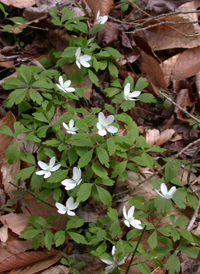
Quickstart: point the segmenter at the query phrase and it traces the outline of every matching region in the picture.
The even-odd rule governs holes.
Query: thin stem
[[[43,200],[34,194],[34,193],[27,189],[20,186],[18,186],[11,182],[8,182],[15,187],[28,193],[34,197],[38,200],[39,200],[44,203],[48,205],[49,206],[54,207],[52,208],[57,208],[55,206]]]
[[[139,239],[136,246],[131,259],[128,266],[127,270],[125,274],[128,274],[129,270],[131,265],[136,252],[140,242],[144,233],[146,229],[147,225],[145,225],[143,229]]]

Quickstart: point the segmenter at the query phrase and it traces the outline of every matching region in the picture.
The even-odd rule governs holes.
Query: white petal
[[[106,124],[111,124],[114,120],[114,116],[113,115],[109,115],[105,120]]]
[[[59,169],[61,165],[59,164],[57,165],[52,168],[51,169],[50,171],[52,172],[58,170]]]
[[[108,19],[108,16],[106,15],[102,17],[101,20],[101,24],[105,24]]]
[[[113,271],[116,266],[114,262],[113,263],[113,264],[106,267],[105,268],[105,274],[111,273]]]
[[[104,114],[102,113],[104,112],[100,112],[98,115],[98,119],[100,124],[104,124],[106,119]]]
[[[135,91],[131,93],[130,93],[129,97],[138,97],[141,93],[141,91]]]
[[[130,227],[130,222],[128,220],[124,220],[125,225],[128,227]]]
[[[57,207],[58,211],[58,213],[63,214],[65,214],[67,211],[66,207],[60,203],[56,202],[55,206]]]
[[[55,156],[54,156],[50,159],[49,164],[49,168],[51,169],[54,165],[56,160]]]
[[[75,181],[77,181],[81,179],[81,171],[80,167],[79,169],[76,167],[74,167],[73,170],[73,177]]]
[[[75,90],[75,88],[71,87],[65,89],[67,90],[65,91],[70,92],[74,92]]]
[[[130,92],[130,83],[127,83],[124,88],[124,95],[127,96]]]
[[[76,65],[77,65],[80,70],[81,68],[81,66],[79,61],[77,59],[76,61]]]
[[[46,172],[46,173],[43,178],[49,178],[51,176],[51,172],[50,171]]]
[[[76,202],[71,205],[70,210],[72,210],[76,209],[79,205],[79,204],[80,203]]]
[[[63,77],[61,75],[59,78],[59,83],[61,86],[62,88],[63,86]]]
[[[112,248],[112,253],[111,251],[113,257],[115,254],[116,248],[114,245]]]
[[[38,171],[35,173],[38,175],[42,175],[46,174],[46,171],[42,170]]]
[[[100,10],[98,10],[97,15],[97,20],[99,23]]]
[[[65,82],[63,86],[64,89],[68,88],[70,86],[71,82],[72,81],[69,80],[65,81]]]
[[[99,130],[98,133],[100,136],[105,136],[107,133],[105,129],[101,129],[103,130]]]
[[[84,67],[90,67],[90,65],[87,61],[83,60],[80,60],[81,65]]]
[[[107,126],[107,128],[106,128],[109,133],[116,133],[118,130],[119,129],[114,126]]]
[[[129,219],[128,218],[126,211],[126,208],[124,204],[123,209],[123,215],[125,219]]]
[[[157,190],[155,190],[161,197],[165,198],[167,197],[163,195]]]
[[[48,168],[47,164],[41,161],[38,161],[38,165],[39,165],[41,169],[45,170],[49,169]]]
[[[72,118],[69,123],[69,129],[71,130],[73,128],[74,124],[74,120]]]
[[[100,258],[101,261],[108,265],[113,265],[114,262],[111,260],[106,259],[102,258]]]
[[[76,187],[76,183],[71,179],[66,179],[62,181],[61,184],[65,186],[65,190],[70,190]]]
[[[86,62],[91,60],[91,56],[89,55],[83,55],[82,57],[81,55],[80,62]]]
[[[161,186],[161,191],[164,196],[166,196],[167,192],[168,192],[167,187],[165,183],[162,183]]]
[[[138,229],[143,229],[140,224],[141,224],[141,221],[139,220],[134,219],[130,221],[130,224],[134,227]]]
[[[119,263],[118,261],[118,265],[120,265],[124,264],[125,260],[125,256],[122,261],[121,259],[121,261]]]
[[[73,211],[69,210],[67,210],[67,214],[70,216],[75,216],[76,215]]]
[[[71,206],[74,202],[74,201],[73,197],[69,197],[67,201],[66,202],[66,207],[71,208]]]
[[[68,130],[69,130],[69,128],[67,124],[63,122],[62,124],[65,129]]]
[[[70,134],[76,134],[75,130],[74,132],[73,130],[74,129],[70,130],[67,130],[67,133]]]
[[[174,186],[172,187],[171,187],[168,193],[168,195],[172,197],[173,195],[176,191],[176,187]]]
[[[59,89],[65,92],[65,90],[58,84],[56,84]]]
[[[81,53],[81,47],[78,47],[75,54],[76,59],[78,59]]]
[[[97,129],[102,130],[103,129],[104,131],[104,129],[103,125],[99,122],[97,122],[96,127],[97,125]]]
[[[128,211],[128,219],[132,217],[133,217],[134,211],[135,211],[135,207],[133,205]]]

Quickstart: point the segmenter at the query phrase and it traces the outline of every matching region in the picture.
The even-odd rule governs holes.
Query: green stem
[[[136,246],[131,259],[128,266],[127,270],[125,274],[128,274],[129,270],[131,265],[136,252],[140,242],[144,233],[146,229],[147,225],[145,225],[145,227],[143,229],[139,239]]]
[[[8,182],[15,187],[28,193],[34,197],[38,200],[54,208],[57,208],[55,206],[43,200],[34,194],[34,193],[27,189],[20,186],[18,186],[11,182]]]

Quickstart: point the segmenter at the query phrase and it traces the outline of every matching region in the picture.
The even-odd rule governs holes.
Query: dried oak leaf
[[[1,0],[2,3],[8,6],[13,6],[18,8],[22,8],[20,9],[35,5],[35,0],[31,0],[27,1],[28,0]]]

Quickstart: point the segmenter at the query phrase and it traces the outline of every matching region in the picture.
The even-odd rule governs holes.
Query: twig
[[[187,115],[193,120],[198,123],[200,123],[200,120],[198,119],[194,116],[184,109],[179,105],[176,103],[168,96],[164,93],[159,90],[157,90],[158,93],[170,102],[175,106],[178,108]],[[162,91],[166,92],[165,90],[161,89]]]
[[[146,229],[147,225],[145,225],[143,229],[139,239],[137,243],[134,251],[130,261],[127,269],[125,274],[128,274],[129,270],[131,265],[136,252],[140,242],[144,233]]]
[[[27,189],[20,186],[18,186],[11,182],[8,182],[15,187],[28,193],[34,197],[38,200],[54,208],[57,208],[55,206],[43,200],[34,194],[34,193]]]

